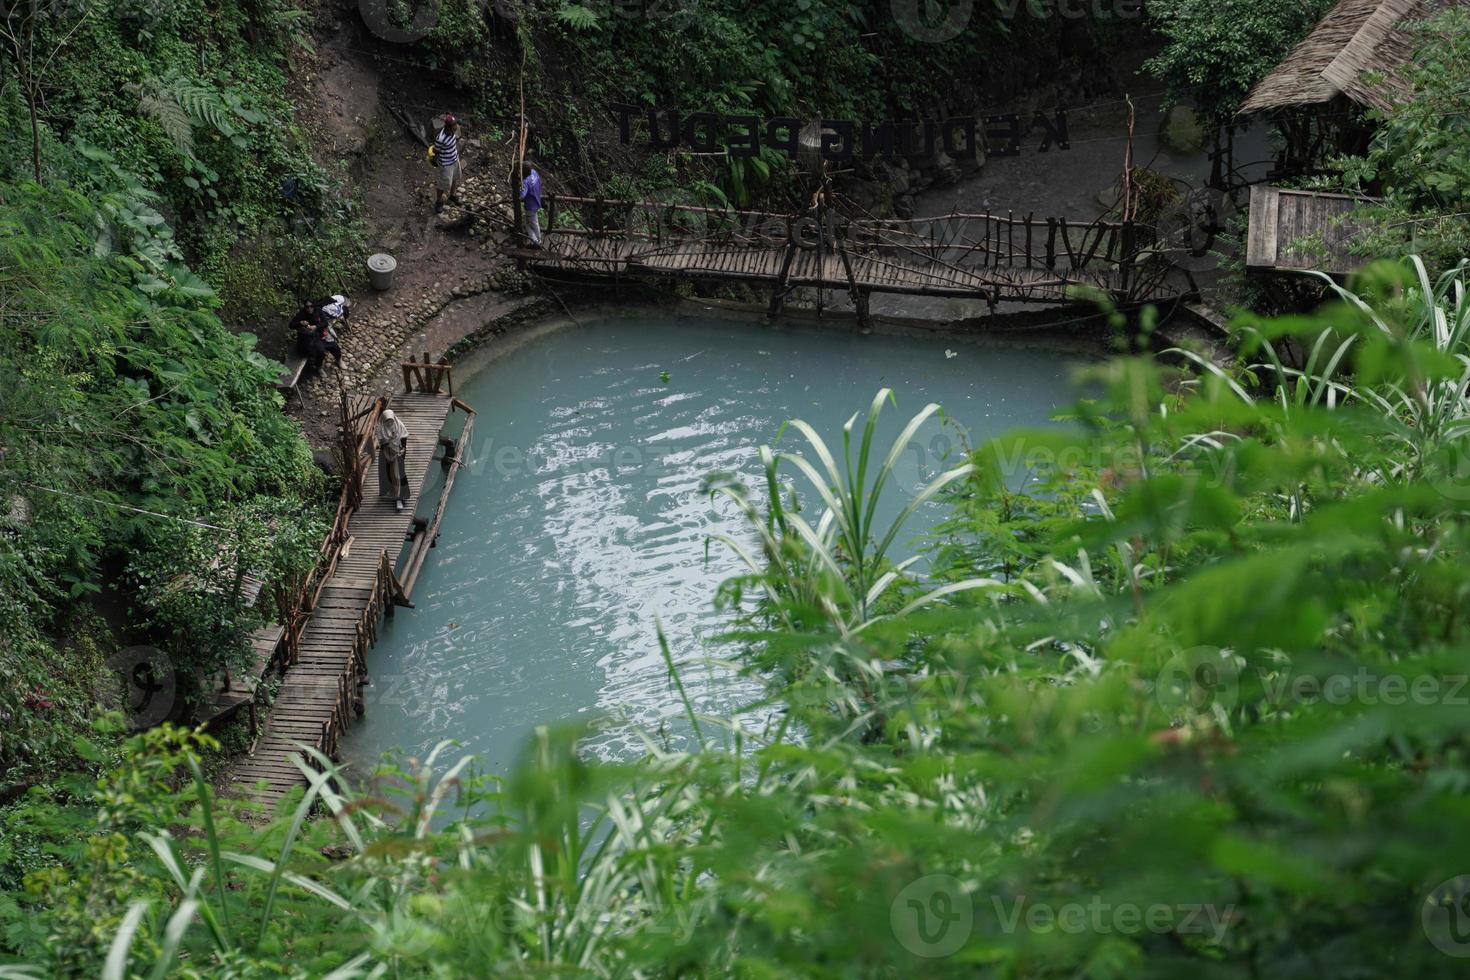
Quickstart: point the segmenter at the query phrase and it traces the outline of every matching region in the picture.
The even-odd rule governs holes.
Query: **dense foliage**
[[[1261,0],[1151,0],[1147,8],[1149,17],[1166,40],[1163,50],[1144,67],[1166,84],[1172,100],[1194,105],[1214,127],[1228,124],[1255,83],[1268,74],[1332,4],[1329,0],[1312,0],[1302,3],[1274,3]]]
[[[759,598],[732,637],[769,685],[764,709],[742,719],[689,718],[704,747],[612,767],[577,757],[574,731],[542,731],[507,779],[482,776],[439,751],[411,771],[385,770],[364,798],[315,777],[299,806],[262,830],[242,824],[187,770],[193,739],[161,729],[136,746],[95,792],[103,818],[67,870],[37,872],[0,910],[8,943],[45,971],[168,976],[372,975],[427,976],[587,972],[594,975],[1409,976],[1454,976],[1467,949],[1462,917],[1470,850],[1450,829],[1470,818],[1465,601],[1470,545],[1462,449],[1470,426],[1470,306],[1463,267],[1436,281],[1418,265],[1377,269],[1312,317],[1239,323],[1253,363],[1185,376],[1148,357],[1119,357],[1094,370],[1100,396],[1079,406],[1074,427],[999,438],[930,485],[955,511],[936,539],[937,578],[917,583],[913,569],[886,566],[870,506],[889,476],[889,448],[873,444],[871,423],[854,416],[837,451],[799,425],[807,446],[767,453],[768,501],[749,510],[761,548],[739,590]],[[1290,334],[1314,353],[1304,372],[1280,365],[1274,347]],[[304,820],[319,800],[331,819]]]
[[[299,432],[281,413],[273,385],[278,367],[255,353],[253,336],[228,331],[219,314],[269,318],[289,293],[339,283],[352,229],[324,171],[312,162],[292,118],[286,59],[297,47],[292,10],[278,3],[208,5],[101,0],[37,0],[0,7],[0,324],[0,793],[69,766],[92,766],[72,748],[116,683],[105,663],[134,643],[156,644],[172,654],[188,682],[244,658],[244,634],[261,613],[229,594],[179,581],[179,574],[220,563],[220,535],[263,509],[290,514],[290,528],[308,528],[320,482]],[[282,553],[259,527],[228,538],[265,557],[249,570],[264,573]],[[281,246],[258,264],[228,262],[240,241],[258,233]],[[294,226],[304,218],[330,221],[323,236]]]
[[[87,148],[99,148],[128,176],[156,195],[156,208],[176,229],[182,256],[220,291],[227,317],[258,317],[263,304],[281,308],[295,295],[316,295],[338,288],[362,251],[354,242],[351,203],[343,198],[334,174],[311,159],[309,139],[294,114],[290,60],[310,47],[307,13],[282,0],[208,5],[200,0],[28,0],[0,5],[0,40],[7,55],[0,95],[0,179],[26,176],[47,184],[64,183],[90,196],[118,189],[112,167],[98,165]],[[32,103],[40,103],[34,139],[28,112]],[[31,173],[32,150],[41,160],[41,173]]]
[[[1140,4],[1133,0],[1077,5],[1080,15],[1062,15],[1050,0],[1017,0],[998,4],[873,0],[849,3],[700,0],[538,0],[485,5],[481,0],[446,0],[437,6],[431,32],[410,50],[429,68],[447,73],[468,90],[493,143],[513,142],[522,99],[532,126],[531,153],[553,157],[556,177],[581,192],[617,194],[661,192],[718,201],[781,200],[794,191],[785,156],[772,151],[751,159],[657,153],[644,156],[617,144],[617,123],[606,106],[621,103],[664,109],[796,118],[930,119],[995,110],[1020,95],[1044,105],[1111,92],[1110,55],[1142,40]],[[419,6],[403,3],[400,20],[408,24]]]
[[[8,642],[0,657],[0,764],[14,780],[53,764],[43,731],[75,727],[77,707],[57,690],[73,690],[82,703],[93,700],[102,676],[72,676],[82,665],[58,663],[44,653],[50,631],[76,600],[119,584],[107,563],[122,552],[162,577],[200,570],[200,550],[183,546],[201,531],[225,526],[232,514],[249,507],[287,508],[293,526],[311,526],[306,503],[321,483],[298,429],[282,412],[273,385],[278,367],[254,352],[254,337],[230,333],[213,313],[213,292],[180,262],[171,234],[142,187],[89,199],[76,192],[24,184],[7,186],[0,232],[0,440],[5,449],[0,488],[9,516],[0,540],[0,577],[6,584],[0,606],[0,632]],[[214,615],[196,625],[222,643],[240,644],[246,624]],[[206,671],[219,663],[185,641],[175,651]],[[166,582],[148,582],[137,602],[155,608]],[[217,530],[210,541],[215,550],[242,535],[222,541]],[[264,528],[248,535],[252,542],[266,539]],[[266,570],[270,562],[256,562],[250,571]]]
[[[1361,209],[1368,232],[1356,244],[1365,255],[1392,254],[1407,247],[1422,252],[1429,260],[1447,263],[1470,252],[1470,98],[1470,10],[1454,5],[1419,28],[1420,39],[1415,56],[1405,69],[1412,95],[1386,110],[1369,113],[1377,127],[1367,156],[1337,160],[1347,190],[1361,191],[1380,184],[1383,201]]]

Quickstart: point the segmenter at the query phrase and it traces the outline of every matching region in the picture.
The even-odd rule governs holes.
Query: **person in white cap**
[[[460,153],[459,126],[457,119],[451,114],[445,114],[442,127],[428,151],[428,157],[437,167],[437,183],[436,212],[442,211],[447,201],[458,201],[456,196],[462,182],[463,172]]]
[[[340,369],[342,354],[338,338],[339,330],[343,326],[351,308],[350,303],[344,295],[336,294],[313,304],[316,310],[317,336],[318,344],[323,354],[331,354],[336,364]]]
[[[379,496],[383,499],[394,499],[396,511],[403,511],[405,499],[409,496],[409,485],[404,464],[409,434],[408,429],[392,410],[384,410],[378,421],[375,432],[375,439],[379,452]]]

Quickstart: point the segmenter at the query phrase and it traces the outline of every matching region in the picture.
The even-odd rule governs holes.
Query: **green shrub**
[[[1358,255],[1385,256],[1412,249],[1434,264],[1446,265],[1470,254],[1470,149],[1465,136],[1470,132],[1470,111],[1464,96],[1470,81],[1470,12],[1453,5],[1419,28],[1416,53],[1404,68],[1413,96],[1368,116],[1377,125],[1367,156],[1333,161],[1342,171],[1339,183],[1357,192],[1376,179],[1383,183],[1382,201],[1360,208],[1355,215],[1368,230],[1352,243]]]

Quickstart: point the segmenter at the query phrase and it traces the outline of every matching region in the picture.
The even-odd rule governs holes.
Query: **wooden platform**
[[[231,676],[223,687],[205,698],[196,711],[195,721],[210,729],[214,728],[235,715],[241,708],[248,707],[253,711],[256,691],[274,657],[284,631],[284,626],[274,624],[255,631],[251,635],[253,662],[251,668],[242,676]]]
[[[301,753],[296,743],[310,744],[330,756],[335,752],[337,737],[356,712],[359,685],[366,677],[365,653],[376,637],[377,623],[393,601],[393,570],[413,527],[415,510],[453,400],[446,395],[413,393],[394,396],[391,407],[410,432],[405,468],[412,494],[403,511],[396,511],[393,499],[379,499],[376,460],[367,468],[361,503],[348,522],[349,539],[322,587],[301,636],[295,659],[284,674],[281,690],[264,731],[252,753],[239,760],[228,780],[233,787],[272,808],[294,787],[306,782],[289,757]]]
[[[1251,188],[1247,242],[1246,265],[1249,270],[1294,273],[1318,271],[1337,276],[1344,276],[1368,262],[1368,258],[1350,254],[1351,243],[1363,228],[1349,216],[1355,209],[1372,199],[1340,194],[1257,185]]]

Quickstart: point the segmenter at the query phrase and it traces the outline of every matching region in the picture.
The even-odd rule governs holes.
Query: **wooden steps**
[[[270,665],[284,632],[284,626],[274,624],[260,629],[251,634],[253,660],[251,668],[242,677],[229,677],[227,685],[204,700],[196,710],[196,721],[211,729],[221,724],[243,708],[249,708],[253,726],[255,691]]]

